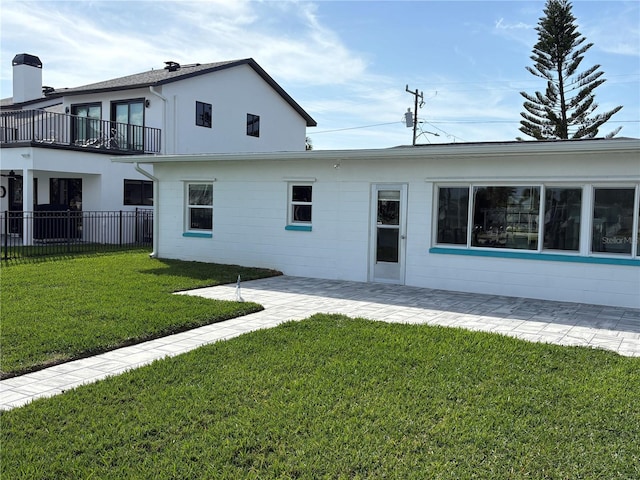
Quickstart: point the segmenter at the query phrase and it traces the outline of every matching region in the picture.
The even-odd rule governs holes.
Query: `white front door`
[[[407,193],[407,184],[376,184],[372,186],[371,229],[372,233],[370,255],[371,262],[370,275],[370,280],[375,282],[404,284],[405,260]]]

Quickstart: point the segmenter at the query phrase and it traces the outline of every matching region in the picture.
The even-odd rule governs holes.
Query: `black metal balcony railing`
[[[77,149],[105,151],[111,153],[122,154],[161,153],[161,130],[156,128],[120,123],[40,110],[0,111],[0,144],[5,145],[24,143],[47,146],[48,145]]]
[[[10,211],[0,212],[0,260],[7,260],[75,253],[103,252],[127,248],[151,247],[153,231],[153,209],[137,209],[133,211],[74,211],[70,210],[58,211]]]

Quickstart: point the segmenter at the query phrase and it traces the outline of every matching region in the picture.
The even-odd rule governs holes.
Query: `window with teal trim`
[[[467,245],[468,219],[469,187],[440,187],[438,194],[437,243],[442,244],[463,245]]]
[[[592,233],[592,253],[632,254],[634,220],[639,214],[634,214],[635,188],[594,188],[594,199]]]
[[[640,258],[640,185],[603,186],[585,185],[540,185],[522,186],[488,185],[478,186],[471,184],[467,186],[438,186],[434,214],[434,246],[430,251],[440,253],[507,258],[535,258],[541,260],[575,261],[591,263],[636,265]],[[583,212],[591,212],[584,220]]]
[[[578,251],[580,246],[581,211],[582,207],[582,188],[546,187],[545,192],[543,249],[556,250]]]
[[[187,206],[186,210],[187,220],[186,230],[194,232],[211,232],[213,223],[213,203],[212,192],[213,186],[209,183],[187,183]]]
[[[291,184],[289,187],[288,225],[310,226],[312,222],[312,200],[313,186],[309,184]]]
[[[474,187],[473,212],[473,229],[471,241],[471,246],[478,247],[503,248],[533,250],[537,250],[538,246],[540,206],[540,186],[484,186]]]
[[[640,200],[637,201],[638,206],[639,204],[637,214],[636,212],[637,221],[636,234],[637,232],[636,239],[636,254],[639,258],[640,256]]]

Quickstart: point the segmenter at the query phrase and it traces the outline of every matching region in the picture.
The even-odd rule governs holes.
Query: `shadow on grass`
[[[160,259],[154,259],[164,267],[139,270],[139,273],[163,276],[167,276],[182,277],[204,282],[209,282],[209,286],[235,283],[240,275],[242,281],[249,280],[253,280],[277,276],[281,276],[282,272],[276,270],[247,267],[237,265],[217,264],[198,262],[188,262],[180,260]]]

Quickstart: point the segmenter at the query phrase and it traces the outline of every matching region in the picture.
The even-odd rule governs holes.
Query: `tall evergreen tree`
[[[598,64],[581,73],[577,73],[585,52],[592,47],[592,43],[585,43],[585,38],[577,30],[571,4],[568,0],[547,0],[544,11],[545,16],[540,18],[537,28],[538,40],[533,49],[533,67],[526,67],[530,73],[546,80],[547,84],[545,93],[536,91],[535,95],[520,92],[525,99],[520,131],[538,140],[592,138],[597,136],[600,127],[623,107],[619,105],[611,111],[591,116],[598,106],[595,102],[594,89],[606,81]],[[620,127],[606,136],[611,138],[620,131]]]

